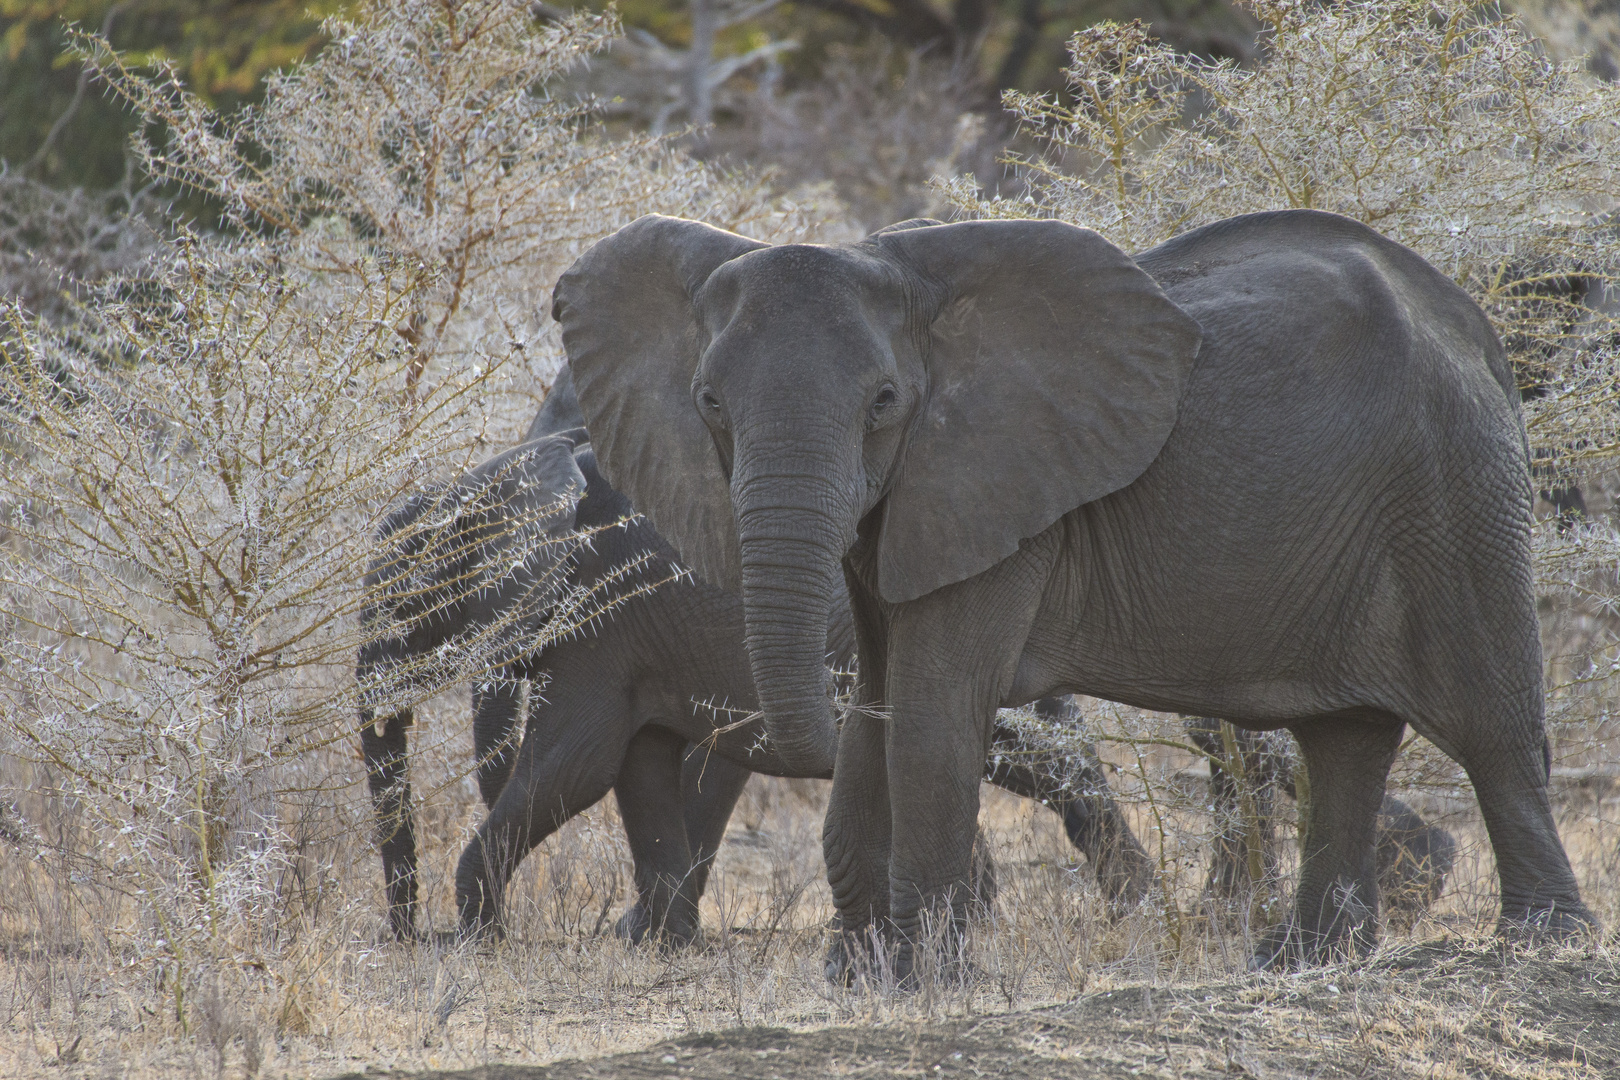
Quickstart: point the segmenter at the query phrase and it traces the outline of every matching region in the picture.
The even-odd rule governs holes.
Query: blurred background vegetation
[[[321,19],[344,6],[333,0],[0,0],[0,155],[9,169],[23,169],[54,186],[110,187],[124,179],[127,140],[137,120],[84,77],[82,65],[66,51],[66,26],[71,23],[102,32],[118,49],[146,62],[169,61],[181,72],[190,87],[224,110],[259,99],[265,74],[308,57],[322,45]]]
[[[955,0],[950,5],[921,0],[810,0],[722,5],[715,0],[627,0],[617,6],[630,35],[626,67],[672,67],[673,84],[697,33],[709,37],[713,64],[753,57],[750,63],[727,65],[728,87],[713,116],[723,128],[747,125],[740,100],[767,88],[791,94],[848,72],[852,52],[878,58],[884,73],[901,80],[917,66],[912,54],[953,71],[960,95],[983,111],[993,111],[1000,89],[1051,90],[1060,87],[1065,42],[1072,31],[1104,19],[1143,18],[1166,41],[1199,55],[1245,58],[1252,54],[1254,21],[1222,0]],[[337,0],[0,0],[0,160],[56,187],[108,188],[125,179],[127,139],[137,120],[84,76],[81,63],[67,50],[66,24],[99,31],[119,50],[139,61],[172,63],[188,87],[223,112],[260,100],[266,75],[310,56],[324,44],[320,20],[346,7]],[[592,86],[625,104],[636,105],[634,88]],[[660,121],[656,104],[630,121],[651,124]],[[661,120],[688,120],[685,101]],[[561,7],[536,4],[540,17],[561,15]],[[719,26],[706,32],[704,16],[718,17]]]
[[[930,208],[922,189],[931,173],[969,173],[992,193],[1005,173],[999,159],[1017,130],[999,103],[1006,90],[1063,96],[1067,41],[1076,31],[1106,20],[1142,20],[1151,34],[1183,54],[1250,63],[1256,58],[1254,15],[1228,0],[621,0],[616,5],[627,36],[573,80],[572,92],[594,94],[616,125],[659,133],[694,125],[706,132],[689,140],[698,157],[729,159],[770,171],[781,190],[818,182],[839,197],[859,224],[870,227]],[[68,45],[68,25],[98,32],[135,63],[172,65],[181,81],[210,105],[226,113],[261,100],[267,77],[314,54],[325,44],[321,20],[348,7],[344,0],[0,0],[0,159],[7,173],[60,189],[139,191],[144,182],[127,149],[137,118],[93,80]],[[1620,0],[1519,0],[1513,11],[1559,56],[1590,53],[1590,70],[1612,80],[1620,37]],[[169,193],[163,202],[182,217],[207,217],[206,202]],[[564,0],[532,4],[538,19],[556,21],[570,9]],[[582,7],[607,9],[608,0],[584,0]]]

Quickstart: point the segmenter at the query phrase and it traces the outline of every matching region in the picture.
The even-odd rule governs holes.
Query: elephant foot
[[[446,935],[446,943],[458,945],[471,943],[482,944],[495,944],[505,940],[506,932],[503,925],[496,919],[480,920],[471,920],[463,919],[455,930]]]
[[[1597,920],[1580,900],[1535,909],[1504,906],[1497,928],[1497,934],[1509,940],[1536,944],[1572,941],[1599,934],[1601,927]]]
[[[1157,868],[1142,850],[1134,845],[1120,845],[1110,850],[1095,863],[1095,878],[1106,902],[1110,918],[1118,919],[1138,907],[1153,895],[1158,885]]]
[[[613,928],[613,933],[615,937],[625,940],[633,945],[640,945],[646,938],[651,928],[651,921],[645,906],[638,902],[629,907],[615,924]]]
[[[1321,933],[1303,928],[1295,920],[1291,919],[1270,929],[1261,939],[1250,959],[1249,968],[1253,971],[1292,971],[1305,967],[1322,965],[1348,958],[1353,952],[1352,943],[1345,934],[1332,939]]]
[[[849,989],[874,974],[881,966],[878,961],[883,949],[874,948],[876,933],[870,926],[854,931],[844,931],[840,920],[835,915],[828,927],[831,937],[824,960],[824,974],[829,983]]]
[[[1250,961],[1250,970],[1282,971],[1330,963],[1369,953],[1377,939],[1376,912],[1350,890],[1344,891],[1335,910],[1314,926],[1305,925],[1297,913],[1286,921],[1273,927],[1262,936]]]
[[[949,988],[960,988],[976,981],[982,972],[963,955],[961,946],[964,939],[959,931],[947,933],[942,940],[919,945],[895,931],[882,933],[869,925],[857,931],[835,930],[824,961],[824,974],[833,985],[851,988],[861,985],[884,992],[915,993],[925,982]]]
[[[673,951],[701,944],[703,939],[701,928],[694,920],[679,920],[669,915],[657,922],[646,902],[637,900],[614,925],[613,935],[637,946],[650,940],[666,951]]]
[[[414,908],[392,907],[389,910],[389,927],[393,940],[402,944],[415,944],[424,940],[425,936],[416,925]]]
[[[459,942],[475,941],[490,942],[504,940],[505,932],[500,920],[497,907],[487,890],[481,887],[473,891],[464,892],[458,888],[457,904],[459,913],[458,929],[454,932]]]

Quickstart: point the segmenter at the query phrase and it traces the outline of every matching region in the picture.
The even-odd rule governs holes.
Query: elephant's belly
[[[1074,512],[1054,527],[1065,530],[1064,556],[1026,641],[1010,698],[1023,702],[1064,690],[1155,710],[1219,716],[1259,729],[1355,708],[1396,708],[1403,700],[1397,645],[1380,625],[1401,610],[1400,597],[1383,597],[1377,560],[1367,560],[1367,544],[1355,528],[1295,531],[1253,528],[1251,521],[1207,517],[1204,529],[1151,512],[1170,503],[1157,492],[1143,498],[1115,497]]]

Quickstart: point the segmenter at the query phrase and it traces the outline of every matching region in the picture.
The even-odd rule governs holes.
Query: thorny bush
[[[375,908],[373,859],[354,860],[347,843],[371,835],[353,747],[364,574],[378,522],[403,497],[516,441],[560,356],[542,322],[549,283],[588,244],[646,211],[693,215],[774,238],[798,238],[815,223],[791,205],[768,202],[755,183],[692,163],[655,138],[607,139],[588,105],[553,100],[546,87],[617,33],[614,17],[583,14],[545,25],[516,0],[362,2],[325,27],[331,43],[311,62],[271,80],[261,106],[222,116],[186,90],[170,67],[142,72],[91,35],[77,41],[103,82],[145,120],[134,151],[152,180],[201,190],[224,209],[220,230],[149,235],[150,261],[59,298],[50,323],[13,303],[0,336],[0,825],[7,844],[3,933],[102,954],[111,967],[150,972],[148,1008],[190,1028],[189,996],[221,1001],[220,972],[265,971],[280,985],[275,1023],[293,1033],[310,1029],[308,933],[315,922]],[[491,659],[475,647],[408,680],[417,701],[484,671]],[[593,614],[584,603],[552,628],[569,633]]]

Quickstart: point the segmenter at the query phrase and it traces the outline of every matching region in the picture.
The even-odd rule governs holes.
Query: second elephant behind
[[[651,931],[667,941],[684,942],[698,934],[697,904],[730,815],[751,772],[793,776],[768,747],[759,720],[737,722],[758,710],[742,640],[742,605],[731,595],[681,574],[672,551],[600,476],[573,411],[566,375],[542,409],[523,444],[481,465],[456,483],[425,491],[390,517],[372,575],[371,639],[360,653],[362,682],[464,649],[463,639],[487,640],[498,626],[497,668],[479,679],[473,696],[478,785],[490,813],[460,860],[455,878],[462,931],[484,933],[498,926],[506,882],[529,851],[573,816],[615,791],[635,865],[638,900],[619,927],[635,939]],[[1152,882],[1152,866],[1124,823],[1092,759],[1072,762],[1038,751],[989,779],[1042,802],[1062,817],[1071,840],[1088,855],[1106,892],[1122,905],[1142,898]],[[406,761],[411,709],[371,706],[361,712],[361,741],[378,822],[391,926],[401,939],[417,936],[417,852]],[[442,595],[461,574],[469,538],[490,548],[477,561],[522,571],[469,597]],[[515,514],[531,504],[545,507],[544,530],[491,526],[488,493],[506,486],[523,496],[511,500]],[[836,665],[852,662],[852,633],[846,611],[828,627],[827,658]],[[412,521],[431,517],[430,536],[451,538],[452,559],[416,541]],[[589,539],[561,547],[560,505],[568,507],[568,526]],[[547,555],[501,550],[501,543],[530,544],[541,534]],[[523,741],[516,739],[526,681],[531,683]],[[522,651],[506,644],[516,638],[546,644]]]

